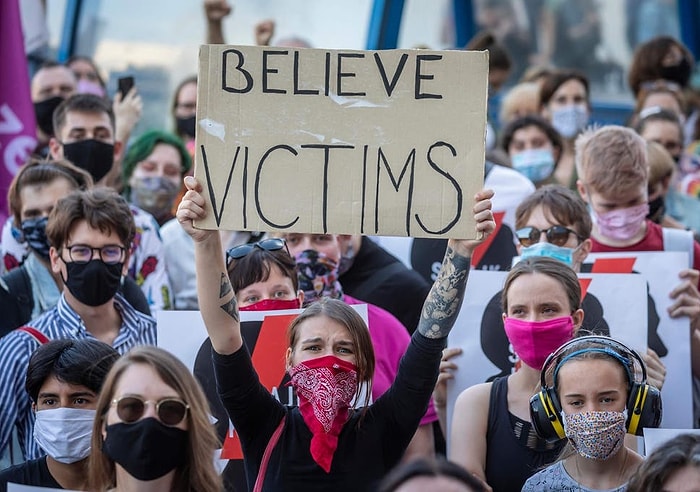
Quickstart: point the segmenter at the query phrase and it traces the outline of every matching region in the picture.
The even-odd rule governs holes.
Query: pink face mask
[[[595,211],[589,206],[594,224],[596,224],[599,232],[602,236],[621,241],[628,240],[636,235],[640,230],[649,212],[649,206],[646,202],[636,206],[599,213]]]
[[[239,311],[272,311],[277,310],[300,309],[300,301],[296,298],[291,300],[271,299],[265,299],[250,305],[243,307],[239,307]]]
[[[515,352],[524,364],[534,369],[541,370],[547,357],[563,344],[572,339],[574,330],[573,317],[566,316],[542,321],[526,321],[510,317],[506,317],[504,321],[505,332]]]

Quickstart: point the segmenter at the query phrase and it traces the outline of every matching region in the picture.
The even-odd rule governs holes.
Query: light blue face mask
[[[573,268],[573,255],[576,249],[557,246],[546,241],[542,241],[528,247],[523,247],[521,251],[521,259],[525,259],[529,257],[541,256],[548,257],[558,260]]]
[[[535,183],[545,180],[552,174],[555,164],[553,153],[551,149],[543,148],[538,149],[528,149],[512,155],[511,160],[513,168]]]

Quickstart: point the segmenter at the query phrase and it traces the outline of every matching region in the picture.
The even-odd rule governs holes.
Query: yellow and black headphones
[[[583,354],[592,352],[606,354],[623,366],[629,382],[629,397],[627,403],[627,416],[626,429],[629,434],[642,435],[643,428],[655,428],[660,426],[662,415],[662,403],[659,389],[646,383],[647,377],[645,364],[639,354],[622,343],[606,336],[587,336],[572,339],[560,347],[546,359],[541,372],[541,390],[530,399],[530,407],[531,421],[536,432],[540,437],[552,442],[566,438],[561,414],[562,410],[557,394],[557,379],[558,371],[565,362]],[[641,381],[636,381],[635,360],[641,371]],[[547,386],[546,379],[552,365],[552,386]]]

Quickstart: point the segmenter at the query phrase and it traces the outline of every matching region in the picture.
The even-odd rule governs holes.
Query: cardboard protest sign
[[[484,52],[407,50],[363,51],[279,48],[247,46],[203,45],[199,57],[195,175],[203,184],[208,210],[207,219],[196,224],[199,228],[428,237],[475,238],[472,197],[483,186],[488,53]]]
[[[195,375],[207,397],[217,433],[222,443],[220,456],[223,479],[227,490],[248,490],[243,465],[243,454],[238,436],[218,396],[211,358],[211,345],[199,311],[158,311],[157,316],[158,345],[178,357]],[[286,331],[289,324],[302,310],[282,310],[278,311],[240,311],[241,331],[245,344],[251,354],[253,364],[262,384],[284,405],[296,405],[297,401],[291,387],[286,385],[288,378],[285,365],[286,343]],[[367,324],[367,305],[353,305],[353,307]],[[363,394],[356,397],[356,401],[363,401]]]
[[[448,339],[448,347],[460,347],[463,351],[462,355],[453,359],[459,368],[454,374],[454,379],[448,382],[447,408],[448,430],[451,425],[454,404],[459,394],[468,387],[492,380],[497,377],[509,375],[517,369],[519,360],[509,343],[502,324],[500,295],[507,273],[498,271],[472,270],[469,275],[465,298],[455,326]],[[582,303],[585,314],[584,327],[597,334],[610,335],[636,350],[645,350],[647,343],[646,308],[632,310],[630,306],[639,305],[641,299],[646,304],[646,285],[642,275],[627,275],[579,274],[582,291]]]

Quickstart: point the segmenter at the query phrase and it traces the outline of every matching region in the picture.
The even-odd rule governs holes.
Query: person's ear
[[[502,320],[504,324],[507,317],[507,313],[503,312],[502,315]]]
[[[580,308],[578,309],[572,313],[574,328],[573,336],[575,337],[582,325],[584,317],[584,311]]]
[[[305,295],[303,290],[298,290],[297,293],[297,298],[299,303],[300,309],[303,305],[303,303]]]
[[[128,275],[129,264],[131,252],[130,248],[126,248],[125,253],[122,271],[122,276],[124,276]]]
[[[117,163],[121,162],[122,155],[124,147],[123,143],[120,141],[115,141],[114,144],[114,162]]]
[[[61,272],[60,265],[59,260],[60,262],[60,254],[55,247],[51,246],[49,252],[52,273],[58,274]]]
[[[584,201],[588,204],[589,200],[585,186],[581,179],[577,179],[576,183],[576,187],[579,194]]]
[[[51,137],[48,144],[49,148],[49,152],[52,159],[56,160],[63,159],[63,146],[56,137]]]
[[[581,243],[578,247],[574,253],[574,260],[579,266],[578,270],[580,270],[580,266],[585,260],[591,251],[592,249],[592,240],[589,238],[581,242]]]
[[[32,408],[32,412],[36,413],[37,409],[36,402],[32,401],[31,408]]]
[[[285,369],[288,370],[292,367],[293,367],[292,356],[292,348],[288,347],[285,354]]]

